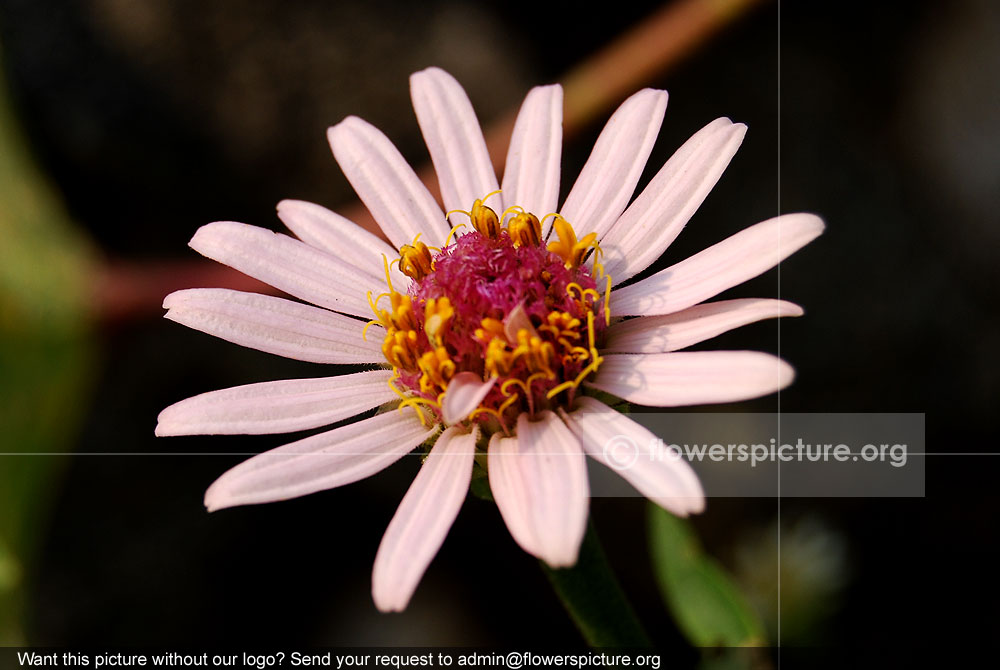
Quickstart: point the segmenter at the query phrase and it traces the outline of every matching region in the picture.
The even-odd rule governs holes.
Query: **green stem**
[[[553,569],[541,562],[543,569],[568,613],[588,644],[593,647],[651,647],[651,643],[636,615],[626,598],[607,560],[592,522],[588,522],[588,528],[581,547],[577,564],[571,568]]]

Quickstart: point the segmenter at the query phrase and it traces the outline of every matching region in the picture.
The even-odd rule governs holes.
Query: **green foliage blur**
[[[4,80],[0,80],[0,293],[0,645],[13,645],[24,641],[21,620],[24,582],[33,551],[44,532],[47,513],[64,458],[51,455],[66,452],[84,411],[92,351],[88,318],[93,254],[87,241],[69,220],[59,198],[32,159],[13,113]]]

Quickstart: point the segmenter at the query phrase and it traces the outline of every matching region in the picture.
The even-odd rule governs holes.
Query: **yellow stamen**
[[[573,267],[570,261],[572,257],[573,249],[577,242],[577,238],[575,232],[570,224],[564,219],[560,215],[556,214],[553,224],[553,228],[557,236],[557,240],[552,241],[547,245],[547,249],[561,257],[566,264],[567,269]]]
[[[555,215],[553,226],[558,239],[549,243],[547,247],[549,251],[557,254],[563,259],[567,270],[580,266],[590,250],[594,249],[596,254],[600,255],[601,251],[597,239],[596,233],[592,232],[578,240],[575,232],[571,225],[560,215]]]
[[[375,319],[367,322],[364,327],[362,331],[362,336],[363,340],[367,341],[366,334],[368,329],[373,325],[377,324],[381,325],[381,320]]]
[[[413,408],[424,427],[428,426],[424,411],[418,407],[421,404],[426,404],[432,406],[438,406],[434,401],[419,397],[409,397],[399,403],[397,410],[401,412],[407,407]]]
[[[454,314],[454,310],[448,297],[442,297],[437,299],[433,298],[429,299],[425,306],[425,311],[424,329],[432,343],[438,343],[440,334],[447,325]]]
[[[471,412],[468,418],[470,419],[474,418],[481,413],[488,413],[494,416],[502,424],[504,423],[503,414],[504,411],[519,398],[519,395],[515,393],[497,408],[496,410],[482,406]]]
[[[544,224],[545,220],[546,220],[551,217],[560,217],[560,214],[556,212],[552,212],[543,216],[540,223]]]
[[[542,371],[549,375],[553,374],[549,363],[554,356],[554,348],[551,343],[543,340],[537,335],[532,336],[527,329],[520,329],[517,334],[518,343],[513,352],[511,363],[524,358],[527,368],[532,372]]]
[[[467,224],[461,223],[460,224],[453,226],[450,231],[446,238],[444,246],[446,247],[449,246],[452,236],[456,233],[459,228],[463,227]]]
[[[445,389],[449,381],[454,374],[456,369],[455,363],[451,359],[445,347],[438,347],[433,351],[427,352],[420,356],[418,363],[419,367],[423,374],[420,380],[421,390],[426,393],[439,389]]]
[[[603,360],[597,350],[595,345],[594,316],[593,312],[588,312],[588,342],[590,350],[591,363],[587,366],[578,374],[574,380],[565,382],[551,389],[547,394],[547,398],[551,399],[563,391],[569,389],[576,389],[590,373],[596,372]]]
[[[485,195],[481,200],[481,202],[486,202],[489,198],[502,192],[502,189],[497,189]]]
[[[496,212],[487,206],[481,204],[481,200],[476,200],[473,205],[470,217],[473,227],[482,234],[493,239],[498,238],[501,228]]]
[[[394,384],[400,378],[400,374],[398,368],[393,368],[393,376],[389,379],[387,383],[391,390],[397,394],[401,400],[405,400],[409,398]]]
[[[537,217],[530,213],[522,211],[509,221],[508,226],[508,231],[515,247],[524,246],[537,246],[541,244],[541,224]]]
[[[509,213],[513,212],[517,212],[524,213],[524,208],[518,205],[511,205],[504,210],[500,216],[501,224],[503,223]]]
[[[394,291],[391,280],[390,271],[390,265],[387,257],[384,253],[382,255],[384,267],[384,272],[387,284],[390,290],[390,292]]]
[[[566,312],[552,311],[547,316],[547,323],[539,327],[539,331],[544,331],[551,332],[556,340],[565,337],[579,338],[579,329],[581,324],[580,320]]]
[[[548,375],[544,372],[539,372],[529,376],[525,381],[518,378],[512,378],[505,381],[501,386],[501,393],[506,396],[510,395],[509,391],[510,387],[515,385],[520,386],[526,396],[531,397],[531,385],[539,379],[546,378]]]
[[[476,329],[474,333],[475,337],[481,341],[488,342],[494,337],[499,338],[505,337],[505,332],[503,323],[497,319],[489,318],[484,318],[481,322],[481,328]]]
[[[388,362],[395,367],[410,371],[416,371],[419,353],[417,333],[413,330],[400,330],[393,328],[386,335],[383,342],[382,351]]]
[[[399,329],[406,330],[416,330],[417,324],[410,296],[393,292],[390,296],[392,311],[391,316],[383,309],[382,314],[386,315],[390,324]]]
[[[504,376],[509,373],[513,360],[505,339],[500,337],[496,337],[488,343],[485,355],[485,369],[488,375],[492,377]]]
[[[578,363],[587,359],[590,355],[589,349],[577,346],[569,346],[565,348],[567,352],[563,357],[564,364]],[[569,344],[564,339],[564,343]]]
[[[422,242],[415,240],[413,245],[403,245],[400,249],[400,260],[399,258],[400,269],[404,274],[418,281],[422,280],[425,277],[433,270],[433,258],[430,250],[428,246]]]
[[[579,284],[575,282],[570,282],[566,288],[567,294],[572,298],[576,299],[580,304],[581,308],[585,310],[590,309],[597,301],[601,299],[601,295],[594,289],[589,288],[585,289]],[[588,304],[586,297],[591,298],[591,302]],[[574,297],[574,291],[578,292],[578,297]]]
[[[498,237],[501,229],[500,221],[495,211],[482,203],[492,196],[501,192],[499,189],[488,194],[481,199],[476,199],[473,204],[471,211],[467,211],[458,209],[447,212],[446,217],[454,213],[461,213],[469,216],[471,223],[476,230],[489,238],[494,239]]]

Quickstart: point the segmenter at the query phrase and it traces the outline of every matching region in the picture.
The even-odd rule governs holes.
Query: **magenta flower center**
[[[400,269],[413,279],[405,296],[392,289],[379,299],[390,298],[392,311],[373,306],[379,322],[387,329],[382,351],[395,372],[394,386],[403,398],[401,405],[416,405],[442,419],[441,403],[453,378],[464,372],[492,385],[480,403],[464,420],[479,422],[488,428],[508,430],[521,412],[533,413],[569,405],[582,381],[596,370],[602,361],[597,351],[607,324],[607,285],[599,287],[595,272],[605,284],[598,258],[600,251],[591,234],[578,241],[572,227],[557,215],[548,246],[541,239],[541,226],[536,216],[522,211],[502,227],[494,212],[477,201],[469,214],[474,228],[440,250],[416,241],[401,248]],[[594,272],[585,265],[593,257]]]

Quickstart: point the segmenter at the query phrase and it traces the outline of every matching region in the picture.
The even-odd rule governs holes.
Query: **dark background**
[[[710,348],[750,348],[779,353],[797,368],[797,381],[779,396],[782,411],[925,412],[929,453],[995,452],[999,323],[996,307],[1000,132],[1000,9],[988,0],[892,5],[841,2],[764,4],[651,85],[670,90],[669,108],[646,178],[695,130],[721,115],[749,124],[747,139],[723,179],[663,261],[671,263],[777,212],[812,211],[826,219],[827,233],[774,271],[726,295],[785,297],[807,308],[803,319],[757,325],[709,342]],[[277,228],[272,206],[285,197],[344,207],[353,197],[325,142],[325,128],[354,113],[382,127],[415,165],[427,159],[408,100],[408,73],[433,64],[449,70],[465,85],[484,125],[516,107],[530,86],[551,81],[658,7],[655,3],[612,3],[584,10],[577,3],[499,2],[262,2],[1,0],[0,29],[5,68],[22,124],[71,213],[109,258],[138,261],[194,258],[185,242],[206,221],[235,220]],[[37,645],[246,643],[317,644],[577,644],[579,639],[533,559],[516,548],[493,505],[470,499],[404,615],[379,615],[370,601],[370,573],[376,547],[417,465],[406,461],[362,483],[288,502],[205,514],[201,495],[214,478],[243,457],[203,453],[259,451],[282,443],[282,437],[154,439],[155,416],[171,402],[207,390],[268,379],[325,374],[328,369],[247,351],[151,316],[105,325],[99,331],[99,356],[74,449],[122,456],[67,458],[40,551],[28,570],[26,638]],[[783,644],[897,647],[958,645],[992,640],[997,628],[996,457],[941,454],[927,457],[927,497],[920,499],[787,499],[780,503]],[[776,607],[778,500],[713,499],[696,524],[709,551],[733,571],[765,614]],[[596,499],[591,512],[629,595],[662,646],[684,646],[651,584],[642,501]],[[564,194],[603,124],[598,121],[564,148]],[[777,396],[739,405],[754,412],[777,409]]]

